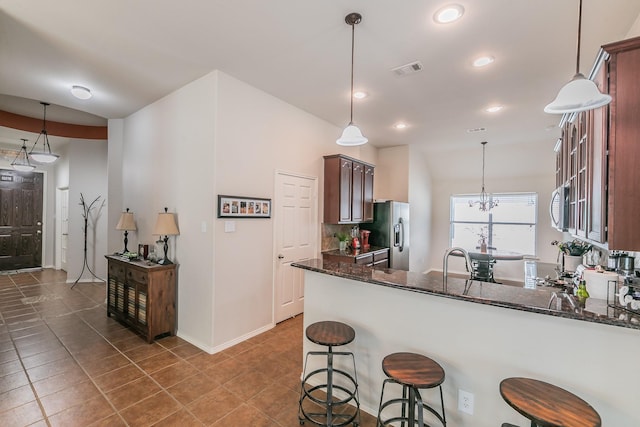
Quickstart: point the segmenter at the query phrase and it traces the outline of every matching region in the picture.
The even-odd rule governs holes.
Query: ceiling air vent
[[[417,61],[398,67],[391,69],[397,76],[404,76],[416,73],[422,71],[424,67],[419,61]]]
[[[486,128],[484,127],[479,127],[475,128],[467,129],[467,133],[473,133],[482,132],[486,131]]]

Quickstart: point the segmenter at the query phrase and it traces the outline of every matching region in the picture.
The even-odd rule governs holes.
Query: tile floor
[[[72,290],[63,271],[45,270],[35,272],[0,275],[0,426],[298,426],[297,407],[302,359],[302,316],[281,323],[271,330],[219,353],[210,355],[177,337],[166,337],[149,345],[138,335],[106,316],[104,283],[79,283]],[[363,412],[362,427],[375,426],[374,418]]]

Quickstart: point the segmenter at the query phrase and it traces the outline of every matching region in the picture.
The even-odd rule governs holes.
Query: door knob
[[[279,254],[278,257],[278,259],[282,259],[285,257],[281,254]]]
[[[41,226],[42,224],[39,220],[36,224],[37,226]]]
[[[42,233],[41,230],[37,230],[36,232],[37,234],[41,234]]]

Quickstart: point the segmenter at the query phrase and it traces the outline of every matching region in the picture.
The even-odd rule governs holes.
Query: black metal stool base
[[[328,352],[308,352],[305,359],[305,365],[301,387],[298,418],[301,425],[307,421],[314,425],[338,427],[350,424],[357,427],[360,423],[360,414],[357,379],[355,367],[355,358],[352,352],[333,352],[330,345]],[[352,358],[354,371],[353,376],[347,372],[333,367],[333,356],[348,356]],[[327,358],[327,363],[326,367],[315,370],[307,374],[306,369],[309,356],[323,356]],[[319,384],[314,386],[310,385],[308,381],[317,376],[321,377],[326,373],[326,383]],[[335,378],[341,378],[346,385],[333,383]],[[337,390],[346,397],[338,398],[333,394]],[[317,406],[317,410],[305,408],[305,404]],[[354,410],[349,410],[350,406]]]
[[[415,423],[420,427],[424,427],[424,409],[432,414],[446,427],[446,419],[444,413],[444,405],[442,387],[438,385],[440,395],[442,415],[422,400],[419,389],[409,386],[400,383],[393,379],[389,378],[384,380],[381,395],[377,421],[377,427],[383,427],[392,423],[396,423],[400,422],[403,427],[406,421],[409,427],[414,427]],[[394,383],[402,386],[402,398],[394,398],[384,401],[384,394],[385,388],[388,383]],[[399,416],[395,416],[391,418],[383,419],[382,414],[384,409],[393,405],[401,405],[401,412]]]

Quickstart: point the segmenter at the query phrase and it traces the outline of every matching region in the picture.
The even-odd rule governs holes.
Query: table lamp
[[[158,264],[168,265],[173,263],[167,258],[168,244],[168,236],[173,235],[179,235],[179,231],[175,221],[175,217],[173,213],[168,213],[168,208],[164,208],[165,211],[158,214],[157,220],[152,234],[155,235],[164,236],[164,258],[158,261]]]
[[[127,243],[128,245],[128,231],[136,231],[136,227],[134,219],[134,214],[131,212],[129,212],[129,208],[126,208],[126,211],[122,213],[116,227],[117,230],[124,230],[124,249],[122,253],[128,252]]]

